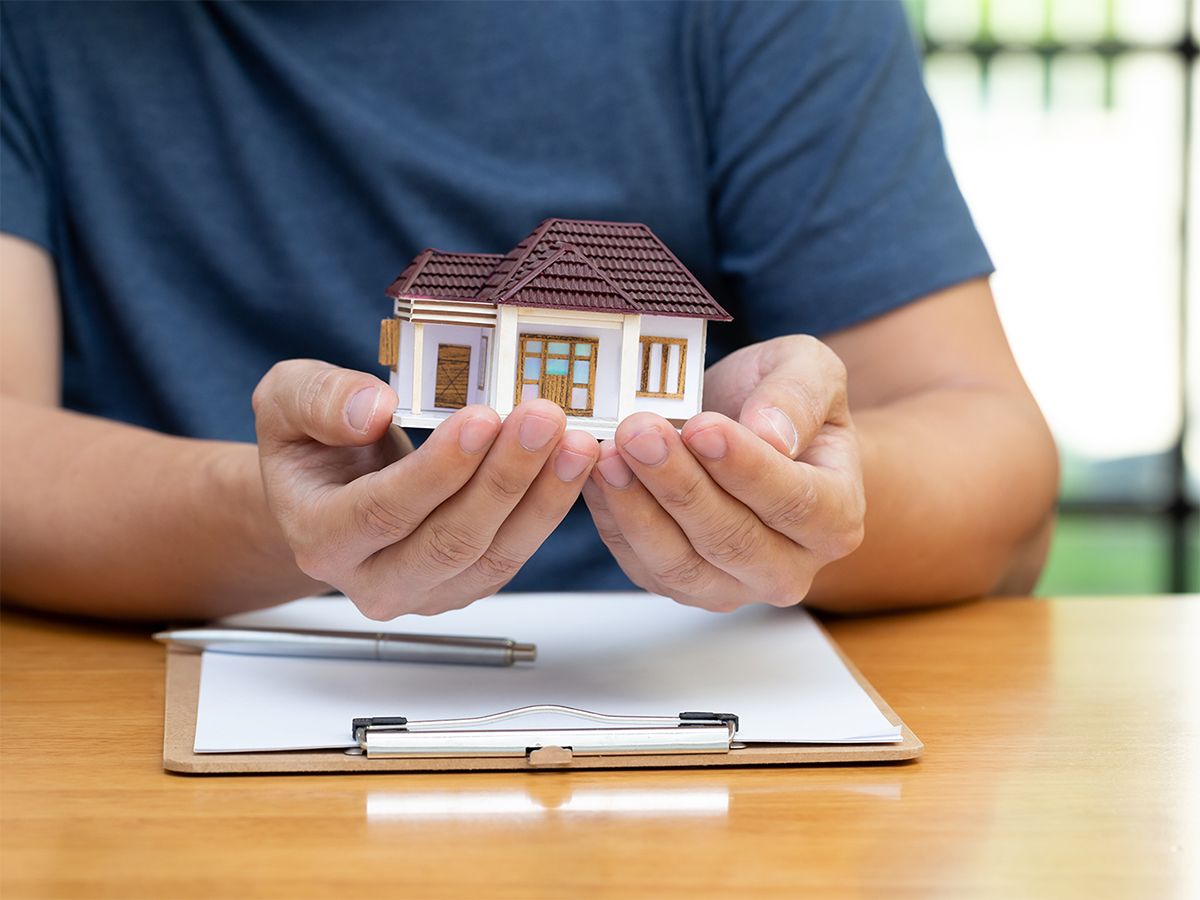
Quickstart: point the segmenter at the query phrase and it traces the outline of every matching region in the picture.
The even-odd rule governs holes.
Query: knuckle
[[[481,554],[480,540],[471,530],[453,522],[437,520],[427,522],[427,532],[421,548],[423,557],[428,568],[435,573],[458,572],[477,559]]]
[[[763,584],[761,600],[773,606],[795,606],[804,601],[812,587],[812,580],[821,566],[810,559],[797,558],[793,560],[793,564],[776,572]]]
[[[816,486],[810,479],[801,479],[789,490],[784,493],[767,512],[767,519],[772,525],[785,532],[801,529],[816,511],[819,504],[819,498]]]
[[[632,547],[624,533],[617,528],[609,526],[603,526],[597,525],[597,532],[603,543],[615,554],[623,554],[632,550]]]
[[[719,537],[709,543],[710,549],[708,555],[715,564],[723,568],[741,568],[755,562],[761,554],[763,543],[762,524],[756,519],[749,516],[743,516],[736,522],[722,530]]]
[[[528,480],[499,466],[494,466],[481,473],[481,483],[483,488],[492,499],[499,504],[506,506],[512,505],[519,501],[530,485]]]
[[[815,387],[805,383],[795,384],[792,390],[792,399],[798,420],[797,424],[802,435],[814,436],[825,423],[827,416],[827,405],[825,397],[817,391]]]
[[[707,562],[691,550],[680,557],[657,568],[653,575],[664,584],[687,593],[703,593],[710,580]]]
[[[362,529],[370,538],[393,541],[398,541],[409,535],[415,526],[415,521],[411,513],[392,496],[385,499],[381,494],[376,473],[369,473],[362,492],[355,501],[355,516]]]
[[[506,584],[519,570],[526,560],[522,557],[494,543],[475,561],[475,568],[486,584],[494,586],[493,590]]]
[[[707,484],[706,480],[698,475],[693,475],[678,484],[661,488],[657,495],[660,502],[680,513],[685,515],[695,511],[701,507],[704,501]]]
[[[766,582],[762,596],[763,602],[776,607],[790,607],[802,603],[811,588],[813,577],[816,571],[810,571],[808,566],[798,566]]]
[[[385,597],[375,591],[365,592],[356,592],[350,597],[353,603],[365,617],[373,621],[388,621],[395,618],[403,611],[403,605],[395,596]]]
[[[297,567],[304,575],[321,582],[328,583],[328,578],[331,574],[326,560],[318,553],[314,553],[305,549],[299,549],[294,552],[294,560]]]
[[[727,595],[721,595],[713,599],[706,600],[702,605],[710,611],[724,614],[732,612],[742,607],[743,603],[731,596]]]
[[[329,389],[329,383],[338,370],[331,368],[327,368],[311,374],[302,381],[298,392],[297,401],[300,413],[306,421],[313,422],[320,421],[330,406]]]
[[[291,551],[296,566],[308,577],[328,583],[327,578],[333,575],[331,555],[321,541],[317,540],[311,529],[293,515],[277,516],[277,520],[286,542]]]
[[[823,554],[832,560],[844,558],[857,550],[862,544],[865,534],[865,526],[860,522],[855,525],[832,532],[823,543]]]

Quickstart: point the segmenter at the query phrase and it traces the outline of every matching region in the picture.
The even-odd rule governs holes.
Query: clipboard
[[[448,720],[415,723],[393,717],[348,720],[347,728],[359,743],[359,748],[196,754],[194,748],[202,656],[171,647],[167,648],[163,764],[166,771],[191,775],[360,772],[509,771],[730,766],[896,763],[919,758],[924,746],[821,627],[846,668],[890,723],[901,728],[899,742],[864,744],[739,743],[736,734],[736,711],[688,711],[656,717],[621,717],[556,707],[591,721],[588,728],[535,734],[520,731],[518,715],[531,709],[499,711],[482,721]],[[403,744],[404,734],[439,735],[437,755],[428,755],[429,743],[419,740],[417,749],[391,746],[393,741]],[[480,745],[479,734],[503,745],[501,754]],[[501,725],[495,730],[459,731],[460,726]],[[455,746],[446,746],[446,735],[452,735]],[[576,748],[583,737],[587,747]]]

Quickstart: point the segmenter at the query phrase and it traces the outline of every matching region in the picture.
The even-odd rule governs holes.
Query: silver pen
[[[159,632],[153,636],[155,640],[186,648],[226,653],[299,657],[314,657],[476,665],[509,666],[516,662],[533,662],[536,657],[536,646],[505,638],[327,631],[252,629],[198,628]]]

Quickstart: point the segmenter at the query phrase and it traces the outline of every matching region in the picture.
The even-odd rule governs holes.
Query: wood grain
[[[122,631],[6,611],[0,621],[0,897],[332,897],[385,894],[415,898],[474,897],[648,896],[1149,897],[1195,897],[1200,879],[1200,597],[1054,600],[994,600],[937,610],[829,623],[836,640],[927,746],[921,762],[897,766],[494,773],[191,777],[162,772],[163,651],[140,631]]]
[[[436,362],[434,407],[448,409],[459,409],[466,406],[469,380],[469,371],[471,348],[465,345],[439,344]]]

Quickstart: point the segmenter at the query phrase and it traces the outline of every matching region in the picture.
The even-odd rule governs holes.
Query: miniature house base
[[[393,421],[403,427],[432,428],[464,405],[486,404],[504,418],[522,401],[543,397],[564,408],[570,428],[587,431],[597,438],[612,437],[620,420],[637,411],[654,412],[678,426],[701,410],[707,320],[730,318],[645,225],[549,219],[508,255],[443,253],[426,249],[387,291],[394,301],[393,317],[382,322],[380,361],[391,368],[390,383],[400,399]]]

